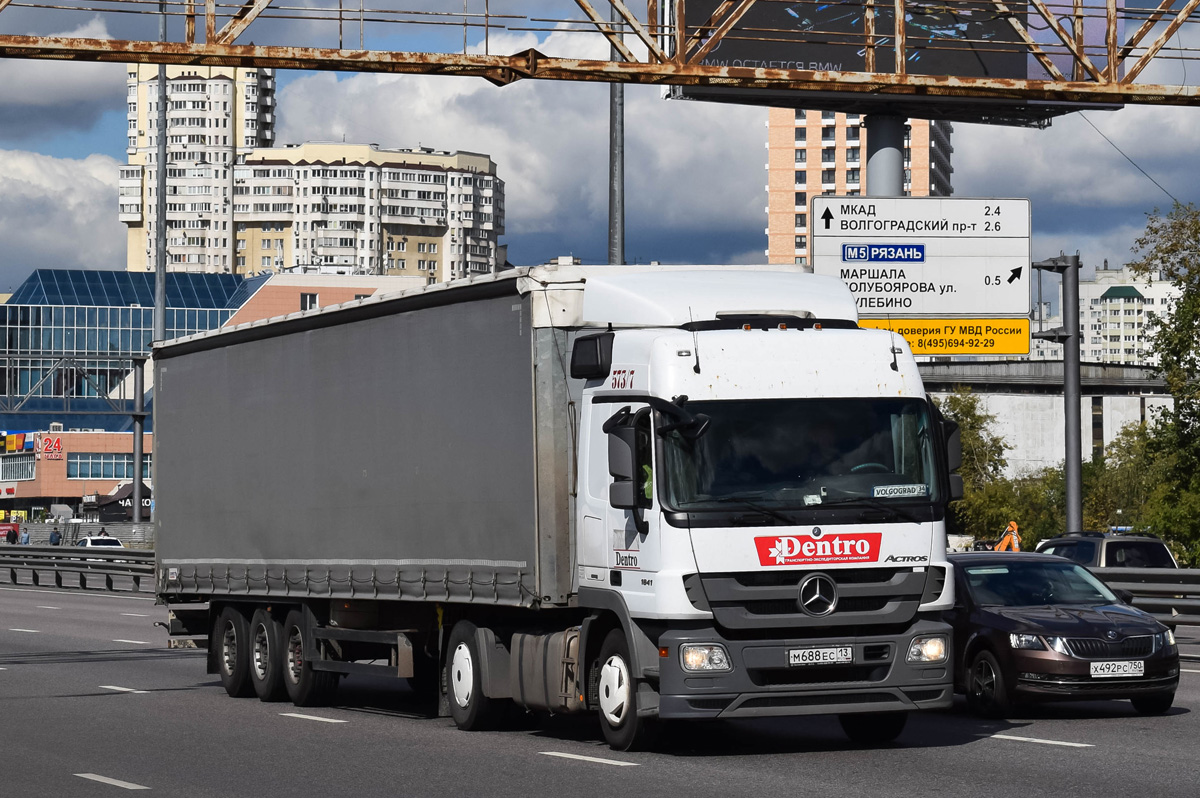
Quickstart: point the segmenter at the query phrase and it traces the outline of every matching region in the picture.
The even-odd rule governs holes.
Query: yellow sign
[[[939,319],[886,319],[860,319],[859,326],[864,328],[889,329],[902,335],[915,355],[1024,355],[1030,352],[1030,321],[1026,318],[996,319],[973,319],[961,318]]]

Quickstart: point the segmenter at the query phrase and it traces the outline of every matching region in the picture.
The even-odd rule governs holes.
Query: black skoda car
[[[1138,713],[1159,715],[1171,708],[1179,677],[1179,653],[1172,631],[1149,615],[1125,603],[1085,568],[1061,557],[1031,553],[975,552],[950,555],[956,578],[956,604],[947,619],[953,626],[956,689],[966,694],[970,707],[981,714],[1004,717],[1015,702],[1080,699],[1129,699]]]

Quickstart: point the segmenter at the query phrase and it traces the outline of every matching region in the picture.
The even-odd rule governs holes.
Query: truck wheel
[[[314,670],[305,653],[305,637],[306,631],[304,614],[296,609],[287,614],[283,629],[283,657],[282,680],[288,696],[294,705],[301,707],[323,706],[331,702],[338,683],[338,674],[331,672]]]
[[[601,728],[606,741],[614,750],[623,751],[643,750],[653,743],[656,727],[654,719],[639,717],[637,711],[637,691],[638,681],[633,675],[632,662],[624,632],[620,629],[614,629],[606,636],[600,650],[598,689],[598,711]]]
[[[1012,708],[1007,686],[1000,665],[991,651],[981,650],[974,657],[967,675],[967,702],[972,711],[985,716],[997,718],[1005,717]]]
[[[250,624],[250,652],[249,656],[250,668],[250,676],[254,691],[263,702],[281,701],[287,696],[283,682],[284,656],[282,641],[282,625],[265,608],[259,608],[253,614]]]
[[[505,708],[500,700],[489,698],[482,691],[481,659],[476,642],[476,625],[468,621],[460,621],[453,627],[448,643],[446,667],[446,680],[450,713],[457,727],[466,731],[477,731],[493,729],[497,726]]]
[[[891,712],[889,713],[859,713],[839,715],[839,721],[845,734],[854,743],[865,745],[876,745],[891,742],[901,734],[906,725],[908,717],[908,712]]]
[[[230,697],[248,697],[253,694],[253,687],[250,681],[249,670],[249,627],[245,616],[233,606],[226,606],[218,616],[210,643],[217,648],[218,671],[222,685]]]

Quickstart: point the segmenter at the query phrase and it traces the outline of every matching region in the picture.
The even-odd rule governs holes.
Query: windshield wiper
[[[705,499],[700,499],[696,501],[705,501],[723,504],[739,504],[789,525],[794,525],[796,521],[782,513],[752,500],[763,495],[763,491],[749,491],[741,494],[734,494],[718,497],[709,497]]]
[[[829,506],[855,504],[862,504],[875,509],[899,516],[915,523],[923,523],[922,519],[907,510],[881,502],[873,498],[865,497],[846,497],[822,502],[807,509],[816,509]]]

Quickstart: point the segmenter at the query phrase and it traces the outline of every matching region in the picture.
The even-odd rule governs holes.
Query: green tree
[[[979,538],[997,537],[1010,519],[1016,507],[1011,484],[1002,475],[1007,466],[1006,454],[1010,447],[993,429],[995,417],[982,409],[979,397],[971,393],[969,388],[959,386],[938,405],[944,415],[959,425],[962,444],[962,465],[959,471],[963,478],[964,495],[962,500],[952,504],[951,531],[973,535]]]
[[[1147,525],[1159,535],[1170,539],[1193,560],[1200,554],[1200,380],[1200,209],[1192,203],[1176,203],[1164,216],[1157,208],[1148,216],[1145,232],[1136,240],[1133,251],[1137,259],[1129,265],[1135,273],[1146,278],[1159,278],[1169,281],[1178,294],[1166,312],[1154,318],[1149,325],[1150,344],[1159,361],[1160,372],[1173,399],[1173,406],[1155,425],[1147,443],[1147,452],[1158,465],[1160,482],[1151,489],[1144,508]]]

